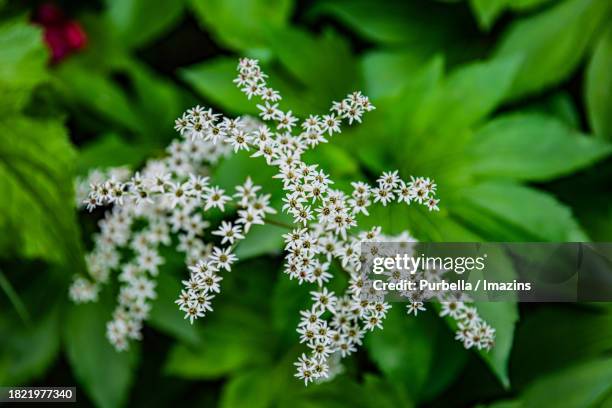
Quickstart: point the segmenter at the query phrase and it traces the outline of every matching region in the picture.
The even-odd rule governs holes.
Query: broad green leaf
[[[520,399],[523,407],[561,406],[571,408],[595,406],[605,406],[600,404],[612,393],[612,358],[604,357],[599,359],[575,366],[543,378],[532,385],[521,395]]]
[[[76,273],[83,265],[78,228],[74,211],[73,174],[75,154],[62,124],[56,121],[43,121],[14,116],[10,118],[0,119],[0,206],[0,231],[11,236],[9,248],[1,247],[0,252],[30,258],[37,258],[67,265],[69,262]]]
[[[286,345],[293,345],[298,341],[299,337],[295,330],[300,320],[300,316],[299,312],[309,308],[311,303],[311,296],[309,292],[313,290],[313,287],[305,284],[299,285],[296,280],[290,280],[288,275],[279,272],[274,288],[273,294],[271,300],[271,317],[272,325]]]
[[[268,166],[262,157],[249,157],[253,153],[242,151],[232,155],[217,165],[213,173],[211,178],[214,183],[225,189],[233,194],[235,186],[244,184],[246,180],[250,177],[254,183],[262,187],[261,193],[272,194],[280,197],[279,190],[281,190],[282,184],[278,179],[272,179],[276,173],[274,168]]]
[[[133,104],[125,93],[118,85],[108,78],[102,72],[98,72],[79,63],[79,59],[73,59],[61,64],[55,71],[55,83],[58,89],[68,101],[72,101],[77,110],[83,108],[130,130],[136,132],[142,128],[142,122]]]
[[[23,384],[41,376],[56,357],[60,349],[59,320],[59,307],[52,307],[48,312],[34,321],[28,326],[24,326],[22,322],[9,318],[10,314],[4,311],[0,323],[0,384],[13,386]]]
[[[41,30],[21,19],[4,21],[0,26],[0,73],[0,93],[2,97],[0,101],[0,114],[19,111],[28,101],[31,91],[39,84],[47,79],[46,66],[48,55],[43,43]]]
[[[400,406],[408,408],[414,406],[414,402],[412,400],[407,394],[404,388],[388,381],[368,373],[364,374],[364,381],[363,385],[367,398],[371,405],[383,408],[394,408]]]
[[[173,127],[175,119],[179,117],[187,107],[187,101],[182,89],[168,79],[153,72],[150,68],[134,59],[130,59],[120,67],[129,77],[133,86],[134,102],[137,111],[142,120],[143,142],[157,142],[164,145],[170,140],[178,136]]]
[[[178,21],[182,14],[185,0],[174,0],[170,1],[160,0],[104,0],[107,6],[106,15],[114,32],[124,45],[135,47],[145,45],[153,40],[173,26]]]
[[[174,276],[166,265],[163,265],[157,280],[157,297],[152,303],[152,308],[147,322],[153,327],[178,339],[189,344],[197,344],[200,340],[200,335],[195,326],[188,323],[184,318],[184,312],[181,312],[175,302],[183,288],[180,279]]]
[[[394,304],[383,324],[383,330],[378,330],[366,336],[365,345],[371,358],[377,365],[390,383],[395,384],[403,389],[411,399],[417,401],[432,397],[444,389],[458,374],[465,361],[465,353],[458,344],[452,340],[452,334],[446,329],[441,321],[431,314],[417,317],[407,316],[405,304]],[[438,373],[444,371],[444,376]]]
[[[487,177],[496,177],[523,180],[547,180],[567,174],[592,164],[612,153],[612,147],[589,136],[580,134],[553,117],[537,114],[522,114],[518,113],[499,117],[480,128],[474,135],[473,141],[468,148],[470,165],[475,174]]]
[[[98,302],[71,306],[65,321],[64,334],[64,347],[71,367],[75,377],[83,389],[97,406],[103,408],[110,408],[121,407],[126,403],[130,388],[134,380],[134,376],[139,354],[137,343],[132,343],[128,351],[118,352],[113,348],[106,337],[106,322],[112,319],[112,304],[110,294],[104,292]]]
[[[478,20],[480,27],[486,30],[490,29],[495,21],[512,1],[513,0],[470,0],[470,4]]]
[[[357,408],[363,408],[380,407],[384,406],[381,400],[388,396],[381,390],[373,394],[368,394],[365,387],[346,375],[338,375],[332,381],[309,385],[307,388],[292,377],[290,385],[281,384],[275,388],[279,399],[278,408],[342,408],[346,407]],[[410,401],[407,405],[398,405],[404,407],[411,407]],[[407,398],[401,398],[401,402],[407,401]],[[286,374],[290,378],[290,372]],[[286,390],[291,387],[289,391]]]
[[[193,379],[209,379],[218,378],[240,370],[246,367],[260,365],[266,363],[271,355],[271,349],[274,344],[267,322],[258,314],[244,306],[237,306],[228,302],[218,306],[212,303],[215,310],[202,321],[199,332],[201,341],[196,345],[177,344],[171,351],[165,366],[165,373],[179,377]],[[254,271],[244,271],[254,273]]]
[[[430,50],[438,48],[447,40],[458,32],[457,7],[453,8],[438,4],[428,4],[423,8],[416,2],[396,1],[392,0],[387,2],[382,7],[379,3],[366,0],[326,0],[317,2],[310,12],[312,16],[330,15],[336,18],[367,39],[386,44],[397,45],[407,45]]]
[[[391,309],[383,325],[384,329],[367,336],[365,343],[369,355],[389,381],[401,384],[412,398],[418,398],[419,391],[424,387],[434,355],[433,345],[419,321],[412,316],[407,315],[404,305],[398,304]]]
[[[511,373],[515,385],[522,386],[544,375],[555,372],[580,362],[592,359],[612,351],[612,313],[594,310],[573,308],[565,306],[551,306],[526,315],[525,319],[517,326],[514,349],[512,356]]]
[[[128,165],[134,168],[143,162],[150,152],[150,147],[125,141],[121,137],[114,133],[109,133],[97,138],[80,149],[77,164],[78,174],[85,175],[90,169],[99,168],[105,168]]]
[[[416,132],[422,133],[429,129],[434,129],[438,134],[451,133],[455,135],[459,131],[479,121],[489,114],[500,104],[510,88],[520,63],[520,58],[513,57],[473,63],[463,66],[452,72],[446,80],[433,92],[426,96],[421,105],[415,114],[413,127]]]
[[[427,316],[417,318],[425,319],[423,330],[434,338],[431,339],[435,353],[430,367],[425,385],[421,390],[421,400],[428,401],[433,399],[444,391],[456,381],[467,361],[468,357],[460,342],[456,341],[453,336],[453,333],[448,330],[444,323],[430,312]]]
[[[292,12],[293,6],[293,0],[253,0],[249,1],[233,0],[191,0],[191,5],[199,21],[206,29],[211,31],[219,42],[237,51],[249,51],[266,54],[267,42],[266,29],[283,27],[287,22]]]
[[[372,51],[364,55],[361,62],[362,70],[365,84],[364,93],[371,98],[375,99],[382,96],[386,96],[396,94],[401,91],[406,85],[414,81],[415,76],[423,75],[424,70],[431,69],[431,63],[430,59],[424,56],[410,50],[411,51]],[[442,63],[436,59],[437,63]]]
[[[518,11],[528,11],[535,8],[540,7],[552,2],[552,0],[510,0],[509,3],[511,9]]]
[[[523,408],[523,406],[520,401],[516,400],[503,400],[505,401],[500,401],[490,404],[486,405],[487,408]]]
[[[572,96],[566,91],[559,91],[547,97],[540,98],[521,109],[521,112],[526,113],[538,113],[552,116],[561,121],[571,128],[576,129],[581,128],[581,120],[578,108],[574,102]]]
[[[283,66],[297,81],[300,85],[309,91],[306,97],[313,100],[312,104],[324,111],[328,111],[332,101],[344,98],[346,94],[357,89],[358,81],[357,63],[353,57],[348,42],[331,30],[327,30],[317,38],[307,31],[295,28],[285,28],[272,31],[270,35],[270,47]],[[281,102],[285,109],[296,109],[291,106],[286,106]]]
[[[450,214],[446,208],[446,204],[442,204],[441,214],[433,214],[429,212],[423,212],[419,213],[420,217],[415,217],[413,230],[417,237],[422,237],[422,240],[427,240],[443,242],[479,242],[484,239]]]
[[[342,136],[333,138],[333,142],[360,159],[365,166],[377,174],[389,169],[388,163],[393,162],[401,163],[399,170],[405,174],[409,174],[415,169],[407,167],[415,160],[404,160],[406,152],[412,151],[411,144],[416,138],[410,129],[413,124],[415,113],[421,105],[425,97],[435,91],[440,85],[443,75],[443,61],[441,57],[434,57],[417,72],[407,78],[404,84],[396,90],[389,89],[389,94],[383,95],[372,101],[377,109],[367,113],[362,124],[344,129]],[[372,76],[371,81],[375,82],[376,78]]]
[[[249,101],[246,96],[239,90],[233,82],[237,74],[236,68],[238,60],[234,58],[220,57],[196,65],[181,69],[179,72],[180,76],[198,92],[202,96],[228,113],[241,114],[247,113],[252,114],[256,114],[259,112],[254,101]]]
[[[587,69],[585,87],[587,111],[590,124],[596,136],[612,142],[612,28],[609,28],[601,37],[598,42]]]
[[[495,329],[495,344],[491,350],[476,350],[478,354],[487,364],[505,388],[510,388],[510,380],[508,370],[510,357],[512,350],[515,328],[516,324],[519,320],[518,307],[515,301],[501,301],[475,302],[474,304],[481,318]],[[512,261],[501,249],[489,248],[487,254],[490,259],[495,259],[495,270],[491,271],[499,281],[511,281],[517,277]],[[467,279],[474,284],[477,280],[487,278],[482,271],[472,271]],[[453,319],[446,316],[445,320],[453,331],[457,329],[457,322]],[[483,290],[482,295],[486,296]]]
[[[254,225],[248,233],[247,238],[239,243],[234,254],[241,260],[243,260],[263,255],[281,255],[284,242],[282,235],[288,232],[288,228],[270,223],[263,225]],[[287,217],[282,217],[291,223],[291,219]],[[274,216],[275,221],[278,217]]]
[[[241,408],[246,406],[256,408],[265,408],[270,406],[275,398],[276,390],[275,382],[271,380],[271,369],[254,369],[242,371],[225,383],[221,393],[220,402],[219,406],[222,408]]]
[[[359,163],[350,154],[343,149],[332,143],[327,143],[318,146],[314,149],[305,152],[303,159],[305,163],[312,164],[317,163],[323,171],[330,174],[331,179],[337,182],[343,178],[353,181],[359,174]]]
[[[481,357],[485,360],[502,383],[507,389],[510,385],[510,380],[508,374],[508,365],[512,349],[515,327],[519,317],[517,304],[513,302],[477,302],[476,306],[481,317],[496,330],[495,346],[490,350],[480,352]]]
[[[514,98],[527,94],[538,92],[561,82],[575,70],[605,21],[609,21],[612,3],[607,1],[591,0],[566,0],[538,14],[521,19],[513,23],[503,37],[495,53],[495,57],[519,56],[523,58],[518,74],[514,81],[509,97]]]
[[[464,188],[457,200],[453,199],[452,212],[475,231],[479,231],[485,239],[491,239],[501,241],[549,241],[553,242],[580,241],[586,241],[587,237],[573,217],[570,209],[565,206],[548,194],[531,188],[508,182],[484,182],[473,186]]]
[[[481,29],[488,30],[493,26],[495,22],[503,13],[505,11],[509,9],[516,11],[528,11],[551,1],[552,0],[470,0],[470,5],[473,11],[476,16]]]

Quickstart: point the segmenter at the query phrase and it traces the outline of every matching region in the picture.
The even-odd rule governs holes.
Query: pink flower
[[[47,3],[40,6],[35,13],[33,20],[34,23],[44,28],[44,40],[51,52],[51,63],[58,63],[69,55],[85,47],[87,43],[87,36],[81,25],[76,21],[68,19],[62,10],[52,3]]]

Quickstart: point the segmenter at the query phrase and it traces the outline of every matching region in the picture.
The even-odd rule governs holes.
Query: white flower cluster
[[[232,151],[250,151],[252,157],[263,157],[267,164],[275,167],[284,191],[282,210],[292,216],[296,227],[284,236],[286,244],[285,273],[302,284],[314,284],[311,308],[301,311],[302,319],[297,328],[301,340],[310,350],[298,360],[296,376],[306,382],[326,380],[341,370],[338,360],[355,352],[366,332],[380,327],[391,305],[381,299],[371,300],[363,296],[364,281],[359,271],[361,264],[360,243],[364,241],[415,241],[408,233],[393,238],[382,236],[380,227],[361,232],[357,230],[357,217],[369,214],[368,208],[377,202],[385,206],[393,202],[424,205],[431,211],[437,211],[436,184],[428,178],[419,177],[402,180],[397,171],[384,172],[374,186],[361,182],[354,182],[349,193],[334,188],[329,176],[315,164],[302,162],[302,154],[340,131],[342,122],[361,122],[364,113],[375,109],[368,99],[358,91],[333,104],[328,115],[311,115],[300,123],[291,111],[282,111],[278,106],[281,94],[269,87],[256,59],[240,59],[235,82],[249,99],[258,96],[261,122],[246,118],[230,119],[198,106],[189,110],[176,120],[175,128],[184,138],[170,145],[168,159],[150,162],[142,171],[125,180],[116,177],[92,183],[91,191],[83,201],[90,210],[100,205],[116,204],[101,225],[101,232],[89,260],[91,279],[77,278],[71,289],[71,297],[77,301],[95,300],[99,283],[105,282],[111,270],[121,268],[120,280],[126,283],[119,296],[119,306],[108,328],[108,336],[118,349],[126,347],[126,339],[139,338],[140,327],[149,309],[147,301],[155,296],[153,279],[162,260],[157,253],[157,246],[171,244],[171,233],[178,234],[178,249],[185,252],[191,273],[176,303],[191,322],[212,310],[211,299],[220,292],[221,271],[229,271],[237,258],[231,251],[237,241],[243,239],[252,224],[263,224],[266,214],[275,212],[269,205],[269,196],[258,194],[259,188],[248,179],[233,195],[238,217],[234,222],[225,221],[211,234],[221,237],[218,246],[202,242],[202,231],[210,225],[201,214],[212,208],[224,209],[231,199],[223,190],[208,183],[202,163],[212,163]],[[339,265],[349,276],[349,286],[345,294],[337,295],[326,286],[332,276],[331,265]],[[462,304],[453,313],[462,324],[471,321],[474,310]],[[122,264],[118,247],[128,247],[135,253],[135,260]],[[132,226],[136,218],[145,220],[146,227],[134,233]],[[414,302],[409,305],[408,313],[423,310],[423,304]],[[482,344],[470,331],[472,344]],[[447,308],[450,303],[445,303],[442,312],[451,315]],[[264,121],[274,121],[272,128]]]
[[[300,283],[316,283],[320,289],[312,292],[314,304],[311,309],[301,312],[304,318],[297,329],[302,341],[310,348],[311,356],[304,355],[298,362],[297,376],[306,382],[329,377],[328,358],[332,355],[346,356],[356,350],[365,331],[380,327],[390,305],[384,302],[365,302],[360,299],[359,252],[360,241],[380,238],[380,228],[358,234],[350,234],[357,226],[357,217],[361,214],[368,215],[368,208],[374,203],[385,205],[395,202],[409,204],[413,202],[425,205],[431,210],[438,210],[434,181],[426,178],[412,178],[407,182],[400,179],[397,171],[384,173],[374,186],[355,181],[351,195],[330,186],[334,183],[316,164],[310,165],[301,160],[302,154],[341,130],[341,121],[361,122],[363,114],[374,109],[368,98],[357,92],[350,94],[343,101],[333,103],[329,114],[321,116],[311,115],[298,126],[298,120],[290,111],[284,112],[277,106],[281,94],[267,86],[266,77],[255,59],[242,59],[238,66],[238,76],[235,81],[249,99],[255,96],[261,98],[262,103],[257,105],[262,120],[275,122],[274,128],[263,125],[250,132],[241,129],[230,132],[223,131],[218,124],[229,120],[210,115],[203,119],[189,111],[176,121],[177,130],[192,137],[231,145],[235,151],[242,150],[252,151],[252,157],[263,156],[268,164],[278,168],[276,177],[282,181],[285,194],[282,210],[291,215],[299,227],[285,235],[287,253],[285,272]],[[351,276],[351,287],[340,299],[324,285],[332,278],[329,268],[335,258]]]
[[[463,342],[465,348],[475,347],[481,350],[488,350],[493,347],[495,338],[495,329],[483,320],[479,315],[476,308],[468,304],[472,301],[465,293],[447,290],[422,290],[411,290],[397,291],[399,296],[408,300],[406,307],[408,315],[417,316],[419,312],[426,310],[425,305],[427,301],[437,300],[441,305],[440,317],[448,316],[454,320],[457,327],[455,339]],[[398,254],[414,255],[415,240],[399,239],[395,240],[361,240],[367,243],[366,251],[371,254],[364,254],[362,260],[366,266],[365,270],[371,270],[368,263],[372,258],[367,255],[373,255],[381,257],[393,257]],[[382,271],[381,275],[386,277],[386,283],[395,284],[410,281],[418,288],[418,283],[424,280],[432,284],[441,282],[444,275],[450,272],[449,270],[432,268],[413,270],[393,268]],[[371,302],[381,302],[388,294],[388,290],[376,290],[373,285],[373,280],[368,279],[366,275],[362,274],[363,282],[363,289],[361,293],[361,298]],[[378,242],[385,242],[379,246]]]
[[[91,211],[99,206],[114,205],[100,222],[100,233],[94,236],[94,250],[87,255],[88,277],[77,277],[70,288],[69,295],[74,302],[96,301],[101,285],[108,282],[110,273],[115,270],[120,271],[118,278],[121,284],[118,296],[118,305],[107,327],[107,337],[118,350],[127,349],[130,339],[140,339],[143,321],[147,319],[151,306],[150,301],[156,297],[156,277],[164,260],[159,253],[160,246],[171,246],[175,237],[176,249],[184,254],[192,272],[191,280],[183,282],[186,289],[182,292],[179,305],[191,321],[212,309],[210,301],[219,290],[220,270],[229,270],[236,258],[232,253],[232,245],[244,238],[253,224],[263,224],[266,214],[276,212],[269,205],[270,196],[257,193],[261,188],[253,184],[249,177],[243,185],[236,186],[236,192],[231,198],[222,188],[210,184],[206,164],[214,163],[230,150],[226,147],[196,138],[186,138],[169,144],[167,158],[149,161],[141,171],[133,174],[123,168],[107,172],[93,171],[86,179],[77,181],[77,192],[81,193],[80,204]],[[234,222],[224,221],[210,234],[221,237],[219,246],[204,242],[204,233],[211,225],[204,217],[205,212],[216,209],[224,212],[229,205],[238,212]],[[255,123],[251,120],[245,120],[242,126],[248,130]],[[195,108],[190,114],[205,114],[201,109]],[[89,186],[88,193],[84,196],[85,186]]]
[[[463,342],[465,348],[475,347],[480,350],[489,350],[494,346],[495,340],[495,329],[483,320],[479,315],[476,308],[472,307],[461,301],[450,300],[441,302],[442,308],[440,312],[440,316],[449,316],[457,321],[458,328],[456,334],[455,339]]]

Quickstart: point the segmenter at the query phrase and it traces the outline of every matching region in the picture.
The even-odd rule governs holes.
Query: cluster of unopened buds
[[[392,240],[414,242],[407,232],[393,238],[382,236],[380,227],[360,232],[357,228],[357,217],[369,215],[368,208],[377,203],[385,206],[391,203],[420,204],[437,212],[436,184],[428,178],[418,177],[402,180],[397,171],[383,173],[374,186],[363,182],[352,182],[352,191],[346,192],[332,187],[333,181],[318,165],[302,162],[302,154],[340,132],[342,122],[360,122],[365,113],[374,109],[368,98],[358,92],[350,94],[342,101],[333,103],[329,115],[311,115],[300,123],[292,112],[279,109],[280,94],[267,85],[266,77],[255,59],[240,59],[236,84],[250,98],[259,98],[260,119],[245,117],[230,119],[197,105],[175,121],[175,128],[183,138],[169,145],[167,158],[148,162],[140,173],[103,176],[96,172],[95,179],[82,181],[80,186],[91,182],[91,189],[80,197],[80,203],[91,210],[102,205],[114,204],[101,223],[101,231],[88,258],[89,276],[77,278],[71,289],[71,297],[76,301],[96,300],[100,284],[107,281],[111,270],[120,270],[119,280],[124,283],[119,295],[119,304],[108,327],[108,337],[118,350],[127,348],[129,339],[137,339],[155,293],[155,277],[163,261],[158,252],[158,245],[171,245],[174,236],[178,237],[177,249],[185,253],[190,276],[176,302],[191,322],[212,311],[212,298],[220,292],[223,275],[238,260],[232,251],[237,241],[244,239],[252,225],[266,223],[266,215],[276,212],[270,205],[270,196],[262,194],[249,178],[230,196],[222,189],[211,184],[205,175],[209,166],[232,152],[248,151],[252,157],[263,157],[267,164],[276,168],[276,177],[282,181],[284,196],[281,210],[293,217],[295,227],[284,236],[286,244],[285,273],[300,284],[313,285],[311,306],[301,312],[302,318],[297,330],[310,352],[299,357],[296,376],[306,383],[328,379],[337,371],[329,364],[356,351],[365,332],[380,327],[391,305],[382,299],[370,300],[363,293],[364,281],[360,273],[360,243]],[[229,204],[238,217],[232,221],[224,220],[212,234],[218,242],[203,242],[203,231],[211,225],[203,216],[213,208],[224,211]],[[325,286],[333,276],[331,266],[335,263],[349,275],[350,283],[346,293],[338,296]],[[459,303],[451,307],[447,301],[441,311],[467,324],[473,309]],[[127,247],[133,251],[132,261],[124,261],[118,249]],[[408,307],[409,314],[424,309],[423,303],[411,302]],[[146,221],[140,229],[133,228],[137,219]]]

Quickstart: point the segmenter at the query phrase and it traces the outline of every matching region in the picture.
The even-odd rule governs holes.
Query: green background
[[[319,163],[342,186],[356,179],[374,179],[381,171],[398,168],[401,174],[434,177],[439,187],[440,213],[396,206],[377,210],[359,226],[381,225],[389,235],[407,228],[422,241],[609,241],[612,237],[612,6],[611,0],[331,1],[255,0],[150,0],[62,1],[57,4],[84,27],[89,42],[84,50],[51,66],[41,30],[28,21],[39,2],[9,2],[0,0],[0,385],[77,385],[79,404],[105,407],[170,405],[240,407],[387,407],[424,406],[565,407],[612,406],[612,309],[609,304],[481,304],[479,313],[497,329],[497,345],[489,354],[462,349],[446,322],[431,311],[412,319],[396,306],[380,331],[370,334],[360,352],[346,360],[345,372],[331,382],[304,388],[293,376],[293,360],[301,352],[295,331],[299,310],[308,306],[308,290],[282,276],[278,227],[261,227],[237,249],[243,262],[228,277],[211,315],[189,327],[173,303],[186,271],[180,257],[169,251],[159,279],[158,294],[143,340],[125,353],[115,353],[103,335],[114,303],[113,286],[103,291],[100,303],[75,306],[66,300],[70,277],[84,270],[83,256],[102,213],[86,214],[74,210],[73,178],[95,168],[128,164],[136,169],[148,157],[157,157],[174,137],[173,120],[196,102],[229,114],[257,113],[255,108],[232,84],[238,56],[257,57],[283,96],[283,106],[299,115],[326,112],[332,101],[360,88],[378,108],[365,116],[363,125],[353,127],[308,155],[308,162]],[[222,162],[213,172],[214,181],[228,188],[250,175],[279,197],[281,191],[260,162],[238,155]]]

